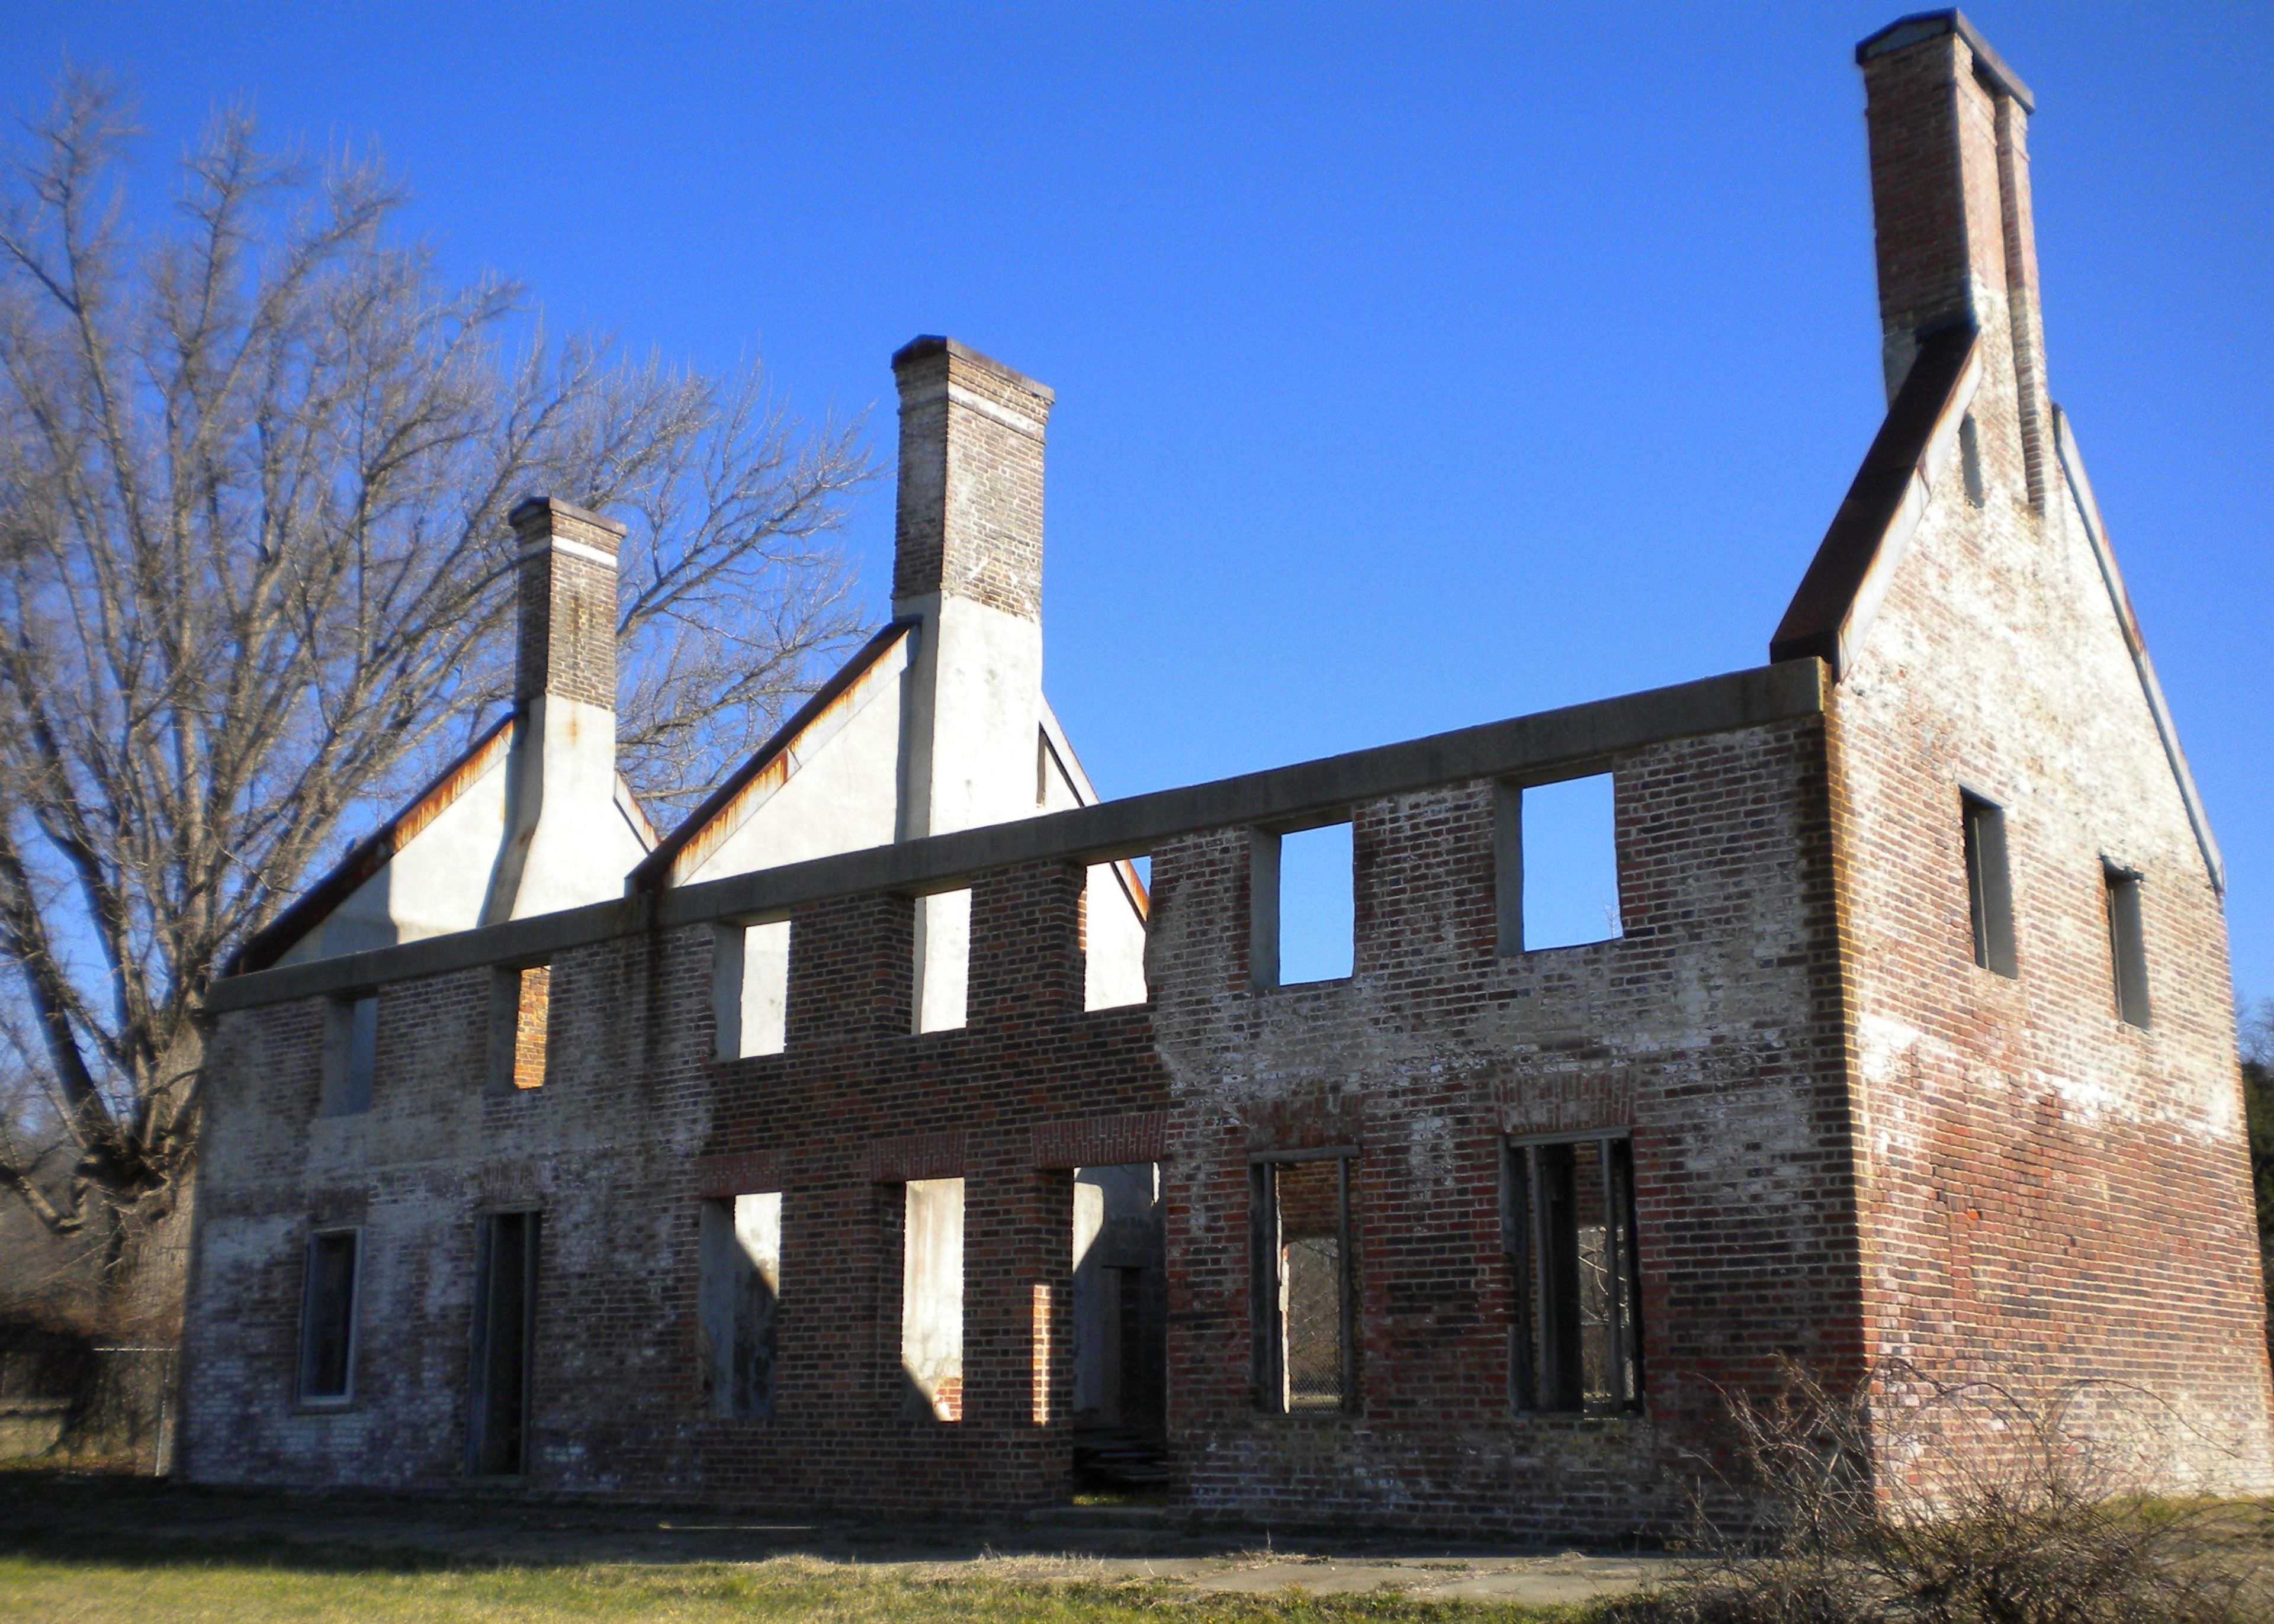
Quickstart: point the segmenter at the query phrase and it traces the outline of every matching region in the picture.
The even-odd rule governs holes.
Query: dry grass
[[[1773,1402],[1730,1404],[1743,1443],[1743,1493],[1763,1509],[1760,1521],[1736,1532],[1704,1524],[1699,1545],[1706,1557],[1684,1581],[1609,1605],[1603,1624],[2251,1624],[2274,1618],[2264,1507],[2147,1500],[2124,1492],[2137,1477],[2137,1446],[2075,1421],[2103,1394],[2074,1387],[2039,1401],[1985,1382],[1938,1387],[1909,1367],[1888,1367],[1851,1393],[1829,1392],[1796,1366]],[[1894,1417],[1913,1417],[1905,1436],[1890,1436]]]
[[[1362,1624],[1538,1624],[1582,1616],[1562,1610],[1408,1600],[1389,1593],[1328,1597],[1202,1594],[1160,1581],[1046,1580],[1021,1575],[1017,1562],[982,1563],[942,1578],[788,1556],[751,1564],[443,1565],[350,1553],[277,1550],[232,1553],[212,1550],[143,1554],[137,1560],[21,1553],[0,1557],[0,1617],[43,1624],[304,1624],[335,1620],[366,1624],[549,1624],[557,1620],[671,1620],[677,1624],[791,1620],[849,1624],[1016,1620],[1020,1624],[1271,1624],[1280,1620]]]

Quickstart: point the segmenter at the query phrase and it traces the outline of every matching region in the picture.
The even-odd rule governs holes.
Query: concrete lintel
[[[771,868],[382,949],[223,979],[212,985],[205,1008],[217,1013],[499,963],[523,961],[645,931],[772,914],[831,898],[876,892],[921,894],[957,889],[986,871],[1050,860],[1089,864],[1146,854],[1163,841],[1202,830],[1248,826],[1285,827],[1321,813],[1446,784],[1494,778],[1542,782],[1660,742],[1761,726],[1822,711],[1826,674],[1819,661],[1806,658],[1233,778]]]

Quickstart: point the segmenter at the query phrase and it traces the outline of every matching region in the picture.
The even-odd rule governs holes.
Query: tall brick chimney
[[[1900,388],[1924,335],[1958,321],[1971,322],[1984,343],[1984,400],[1975,409],[1984,433],[2013,442],[2033,508],[2044,509],[2051,471],[2051,414],[2046,390],[2027,148],[2027,126],[2035,99],[1964,15],[1954,10],[1906,17],[1861,42],[1856,53],[1865,80],[1886,380],[1890,402]]]
[[[550,497],[532,497],[517,505],[509,516],[518,545],[518,632],[516,698],[524,703],[555,693],[614,712],[616,682],[617,555],[627,529],[621,524]]]
[[[615,732],[617,556],[626,527],[556,499],[532,496],[509,515],[518,548],[516,697],[520,711],[508,764],[505,834],[490,880],[481,922],[490,923],[615,898],[644,851],[616,798]]]
[[[893,613],[921,622],[914,656],[901,806],[900,838],[915,838],[1033,815],[1042,707],[1041,593],[1044,432],[1055,396],[1050,388],[951,339],[919,336],[892,357],[901,405]]]

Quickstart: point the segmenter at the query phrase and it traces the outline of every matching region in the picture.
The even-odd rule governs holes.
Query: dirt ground
[[[792,1555],[916,1578],[991,1577],[1024,1581],[1155,1579],[1195,1592],[1329,1595],[1391,1590],[1414,1599],[1457,1599],[1547,1606],[1585,1604],[1671,1575],[1678,1559],[1654,1553],[1472,1546],[1404,1537],[1299,1534],[1269,1530],[1196,1530],[1158,1507],[1075,1507],[1013,1522],[907,1522],[749,1517],[682,1509],[337,1493],[296,1495],[195,1489],[143,1480],[34,1470],[0,1471],[0,1552],[101,1552],[116,1547],[280,1545],[337,1556],[355,1553],[465,1563],[657,1565],[755,1562]]]

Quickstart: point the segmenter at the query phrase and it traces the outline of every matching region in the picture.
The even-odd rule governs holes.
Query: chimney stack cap
[[[531,534],[563,534],[575,540],[607,545],[612,549],[628,535],[628,526],[552,496],[531,495],[512,508],[508,519],[514,530],[526,539]]]
[[[1856,46],[1856,57],[1859,65],[1943,35],[1955,34],[1966,43],[1973,56],[1977,71],[1996,91],[2009,96],[2028,114],[2035,111],[2033,94],[1984,39],[1972,22],[1955,8],[1907,15],[1865,39]]]
[[[1052,387],[950,337],[925,334],[912,340],[892,356],[892,365],[896,375],[932,357],[943,356],[989,371],[1021,390],[1050,403],[1056,400]]]

